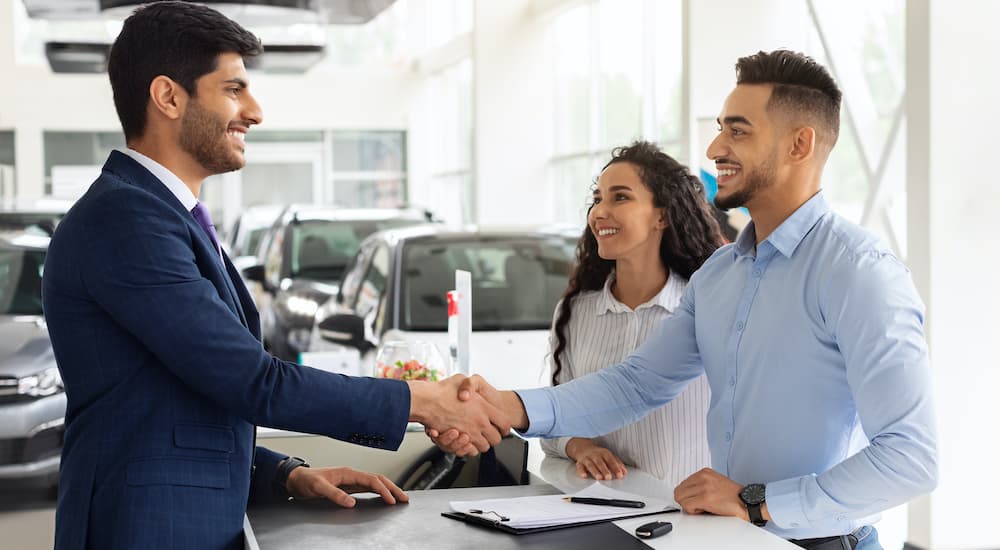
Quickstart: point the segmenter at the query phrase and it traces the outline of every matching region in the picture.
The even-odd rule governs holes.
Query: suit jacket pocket
[[[195,449],[218,451],[229,453],[234,452],[235,438],[233,430],[230,426],[220,425],[192,424],[177,424],[174,430],[174,443],[177,447]]]
[[[135,460],[128,463],[126,474],[127,484],[133,486],[156,485],[173,485],[224,489],[230,487],[230,465],[228,460],[207,460],[191,458],[173,457],[155,457]]]

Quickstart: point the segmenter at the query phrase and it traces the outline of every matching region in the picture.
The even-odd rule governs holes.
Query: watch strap
[[[275,492],[280,496],[284,498],[290,498],[291,496],[287,490],[287,481],[290,474],[293,470],[299,467],[309,467],[310,465],[302,459],[298,457],[290,456],[279,462],[274,478],[274,482]]]
[[[765,501],[766,489],[763,484],[753,483],[745,486],[739,493],[739,497],[746,507],[750,522],[759,527],[763,527],[767,524],[767,520],[763,518],[762,507]]]
[[[752,523],[756,526],[761,527],[765,526],[767,522],[762,515],[761,506],[763,506],[760,503],[756,504],[746,504],[747,509],[750,521]]]

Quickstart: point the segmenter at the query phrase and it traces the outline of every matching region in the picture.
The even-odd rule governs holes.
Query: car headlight
[[[306,297],[296,296],[290,296],[287,301],[286,305],[290,313],[297,316],[306,317],[312,321],[320,305],[314,300]]]
[[[33,375],[26,376],[18,380],[18,394],[34,397],[42,397],[52,395],[57,393],[63,391],[63,383],[61,377],[57,368],[53,367]]]

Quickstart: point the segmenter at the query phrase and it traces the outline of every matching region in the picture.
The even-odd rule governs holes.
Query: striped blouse
[[[657,296],[634,310],[618,301],[610,291],[615,276],[612,272],[602,290],[582,292],[574,298],[572,315],[564,331],[568,344],[561,357],[563,367],[558,378],[561,384],[620,362],[644,341],[661,319],[671,314],[680,300],[688,281],[672,274]],[[650,474],[677,484],[696,471],[710,465],[706,428],[706,417],[710,399],[710,388],[703,375],[692,381],[676,399],[635,423],[595,439],[596,443],[610,450],[628,466],[636,467]],[[570,437],[543,440],[541,444],[547,455],[567,458],[565,448]],[[557,342],[554,329],[550,333],[550,352],[555,349]],[[550,366],[554,370],[555,364],[550,355]]]

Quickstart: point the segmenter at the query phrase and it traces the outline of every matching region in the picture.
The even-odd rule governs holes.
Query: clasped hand
[[[460,377],[454,376],[444,381],[449,382],[456,381],[450,397],[463,404],[479,404],[490,413],[490,422],[501,437],[509,432],[517,415],[508,410],[510,405],[504,397],[504,393],[514,395],[513,392],[500,392],[477,374],[470,377]],[[482,447],[483,438],[476,439],[474,432],[465,431],[458,425],[443,423],[431,424],[425,423],[425,432],[440,449],[461,456],[474,456],[499,443],[499,439],[489,439],[489,445]],[[518,405],[520,404],[519,398],[515,397]]]
[[[462,375],[455,375],[439,382],[410,381],[411,395],[411,420],[424,424],[426,433],[443,449],[461,456],[474,456],[498,444],[504,435],[510,431],[511,423],[495,401],[488,399],[489,392],[476,391],[479,387],[478,382],[471,382],[473,378],[483,380],[478,377],[469,378]],[[441,433],[446,435],[442,442]]]

